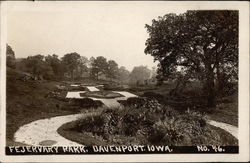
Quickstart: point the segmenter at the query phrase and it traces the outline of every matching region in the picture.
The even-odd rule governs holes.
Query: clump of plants
[[[123,97],[123,95],[121,95],[121,94],[110,91],[95,91],[89,92],[89,91],[84,93],[80,93],[80,96],[83,97],[88,97],[103,98],[110,98]]]
[[[78,107],[86,109],[91,108],[98,108],[103,106],[103,103],[101,101],[90,99],[92,98],[84,98],[82,99],[71,99],[70,101],[70,105],[76,106],[80,106]]]
[[[206,117],[200,113],[192,111],[180,112],[182,113],[176,111],[170,107],[161,105],[157,100],[145,98],[129,98],[126,104],[121,108],[104,109],[99,115],[91,116],[83,119],[79,119],[75,124],[75,130],[84,133],[91,133],[98,137],[102,137],[102,139],[110,144],[127,145],[198,145],[204,144],[209,145],[221,145],[222,141],[219,134],[206,123]]]

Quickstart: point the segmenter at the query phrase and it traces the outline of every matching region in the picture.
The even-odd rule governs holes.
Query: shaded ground
[[[223,98],[225,100],[220,101],[216,108],[215,108],[210,112],[208,112],[208,117],[209,115],[210,119],[221,122],[230,124],[234,126],[238,126],[238,99],[237,95],[232,95],[234,96],[230,96]]]

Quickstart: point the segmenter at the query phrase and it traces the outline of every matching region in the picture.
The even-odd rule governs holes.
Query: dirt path
[[[226,131],[232,135],[236,138],[238,139],[238,128],[235,126],[228,124],[224,123],[211,120],[208,120],[208,122],[209,124],[214,126],[217,127],[218,127]]]

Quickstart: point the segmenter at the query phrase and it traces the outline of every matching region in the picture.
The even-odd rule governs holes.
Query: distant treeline
[[[30,73],[38,79],[57,80],[67,79],[76,80],[89,77],[98,80],[107,80],[115,82],[135,84],[146,84],[151,81],[154,81],[155,76],[155,70],[149,70],[146,66],[142,66],[134,67],[130,73],[124,66],[120,66],[113,60],[108,60],[102,56],[88,58],[79,54],[75,52],[66,54],[60,59],[57,54],[49,55],[45,56],[40,54],[32,56],[28,56],[27,58],[15,58],[15,53],[11,47],[12,46],[7,45],[6,56],[7,54],[7,66],[24,72]]]

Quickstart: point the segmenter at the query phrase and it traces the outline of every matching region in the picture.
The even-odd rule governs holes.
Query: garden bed
[[[238,143],[237,139],[225,131],[207,124],[205,116],[197,112],[186,112],[182,113],[175,111],[170,107],[161,105],[155,100],[138,98],[137,100],[134,99],[130,101],[131,105],[123,108],[107,109],[103,110],[98,116],[89,117],[72,122],[64,125],[58,129],[59,134],[73,141],[86,145],[160,145],[188,146],[199,145],[237,145]]]
[[[103,106],[103,103],[102,102],[98,100],[94,100],[90,98],[76,99],[77,98],[73,99],[75,98],[71,99],[70,98],[69,105],[78,107],[86,109],[93,108],[98,108]]]
[[[111,99],[119,97],[124,97],[124,96],[118,93],[117,93],[110,91],[94,91],[90,92],[80,93],[80,96],[83,97],[87,97],[102,98]]]

